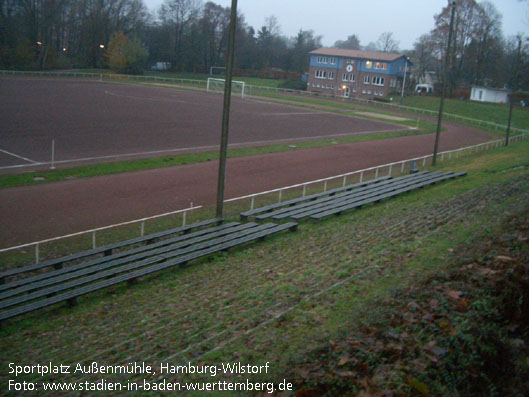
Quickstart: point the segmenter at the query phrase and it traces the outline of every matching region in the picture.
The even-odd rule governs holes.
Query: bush
[[[147,51],[135,40],[131,40],[121,31],[113,33],[110,39],[108,49],[105,55],[107,59],[107,63],[110,68],[118,73],[129,74],[142,74],[146,66],[148,55]]]
[[[278,85],[278,88],[290,89],[297,90],[306,90],[307,84],[306,82],[299,80],[286,80],[284,81]]]

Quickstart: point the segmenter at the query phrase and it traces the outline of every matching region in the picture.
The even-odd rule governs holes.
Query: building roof
[[[511,92],[511,90],[507,88],[499,88],[480,86],[474,86],[476,85],[470,87],[473,89],[480,89],[492,91],[496,91]]]
[[[403,54],[373,51],[355,50],[335,48],[329,48],[323,47],[312,51],[311,50],[310,54],[324,55],[329,56],[339,56],[344,57],[365,59],[374,60],[386,61],[390,62],[405,56]]]

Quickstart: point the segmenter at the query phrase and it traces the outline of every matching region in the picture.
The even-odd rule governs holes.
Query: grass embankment
[[[452,99],[446,98],[444,106],[444,112],[464,117],[491,122],[507,126],[509,113],[509,104],[503,104],[483,103],[467,100]],[[438,111],[440,101],[439,97],[421,96],[405,97],[404,105],[417,108]],[[522,129],[529,130],[529,108],[524,108],[517,105],[513,107],[511,127]]]
[[[270,373],[258,375],[166,375],[166,380],[242,381],[280,381],[285,378],[310,395],[392,391],[397,395],[427,393],[442,395],[496,393],[509,395],[524,390],[529,375],[527,321],[527,289],[521,288],[528,278],[529,142],[441,164],[441,169],[468,171],[468,176],[314,224],[304,222],[296,233],[286,233],[260,243],[142,280],[136,286],[119,286],[81,298],[79,306],[69,309],[61,305],[7,321],[0,333],[0,361],[23,364],[40,362],[121,364],[135,362],[206,365],[240,361],[244,364],[270,363]],[[60,381],[104,380],[113,381],[155,381],[158,376],[71,374],[52,377]],[[34,374],[21,376],[16,380],[50,380]],[[10,378],[5,367],[0,376],[2,382]]]

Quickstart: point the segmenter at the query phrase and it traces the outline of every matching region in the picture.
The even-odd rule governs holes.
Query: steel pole
[[[405,87],[406,82],[407,64],[408,59],[406,58],[405,68],[403,82],[401,93],[401,97],[400,102],[401,106],[403,103],[403,99]]]
[[[451,48],[452,35],[453,31],[454,18],[456,5],[456,1],[450,1],[451,11],[451,15],[447,48],[445,56],[445,65],[443,73],[443,78],[441,92],[440,106],[439,110],[437,127],[435,139],[434,150],[432,161],[432,165],[435,166],[436,162],[439,144],[441,127],[442,118],[444,103],[446,92],[446,87],[447,73],[449,66],[449,60]]]
[[[237,0],[232,0],[231,8],[230,23],[228,50],[226,62],[226,77],[224,93],[224,100],[222,122],[222,128],[220,148],[219,165],[217,192],[216,218],[224,218],[224,191],[226,167],[227,152],[229,125],[230,106],[231,96],[231,88],[234,52],[234,47],[236,27],[237,5]]]
[[[514,65],[514,69],[513,74],[511,80],[511,89],[514,94],[514,89],[517,89],[518,66],[520,57],[522,41],[522,37],[518,37],[519,40],[517,54]],[[513,106],[513,98],[512,94],[509,98],[509,110],[508,123],[506,133],[506,137],[505,146],[508,146],[510,133],[512,116]]]

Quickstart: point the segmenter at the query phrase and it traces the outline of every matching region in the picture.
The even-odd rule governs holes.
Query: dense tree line
[[[223,66],[225,57],[229,25],[229,10],[212,2],[203,3],[199,0],[165,0],[157,13],[157,18],[150,14],[141,0],[0,0],[0,69],[44,69],[78,67],[89,68],[103,67],[109,64],[109,60],[118,58],[108,50],[126,48],[132,49],[131,43],[142,47],[151,63],[159,61],[170,62],[174,71],[206,71],[212,66]],[[289,38],[282,36],[275,17],[267,18],[266,23],[256,32],[253,27],[247,25],[243,15],[239,14],[236,41],[237,48],[235,66],[240,69],[260,70],[267,68],[276,68],[302,73],[308,63],[308,52],[321,46],[321,38],[310,31],[300,30],[295,37]],[[128,47],[123,47],[124,40],[128,40]],[[120,43],[112,43],[113,38]],[[142,53],[136,48],[136,53]]]
[[[142,0],[0,0],[0,69],[13,69],[94,68],[110,66],[122,72],[135,73],[156,62],[170,62],[173,71],[207,72],[211,66],[223,66],[227,47],[229,20],[229,9],[210,2],[199,0],[165,0],[153,16],[149,13]],[[472,0],[458,0],[455,20],[453,50],[450,56],[449,82],[451,88],[476,84],[498,86],[511,83],[517,52],[517,40],[506,40],[501,34],[501,16],[491,3]],[[281,70],[302,73],[308,69],[309,51],[321,46],[321,37],[309,30],[300,30],[294,38],[284,36],[276,18],[271,15],[257,31],[247,24],[243,14],[238,14],[235,67],[242,71]],[[446,49],[450,11],[448,5],[435,16],[435,29],[418,38],[412,50],[405,52],[413,61],[415,78],[420,81],[427,72],[441,73]],[[398,42],[391,32],[383,32],[377,42],[362,46],[357,36],[353,34],[335,43],[336,48],[377,50],[391,52],[399,51]],[[527,50],[524,44],[519,61],[519,70],[528,70]],[[528,73],[517,76],[521,86],[528,90]]]
[[[447,83],[452,97],[456,87],[468,87],[472,85],[485,85],[496,87],[511,86],[516,68],[519,72],[515,84],[524,90],[529,90],[529,82],[526,73],[520,72],[528,69],[529,63],[527,46],[523,47],[516,67],[518,37],[505,39],[502,34],[501,15],[491,3],[484,1],[479,3],[474,0],[458,0],[454,20],[452,49],[449,59],[448,79]],[[447,44],[450,20],[450,7],[446,6],[439,14],[435,15],[435,26],[432,31],[419,37],[414,46],[413,50],[409,54],[414,64],[414,74],[418,79],[423,78],[427,71],[434,71],[440,77],[442,71]]]

